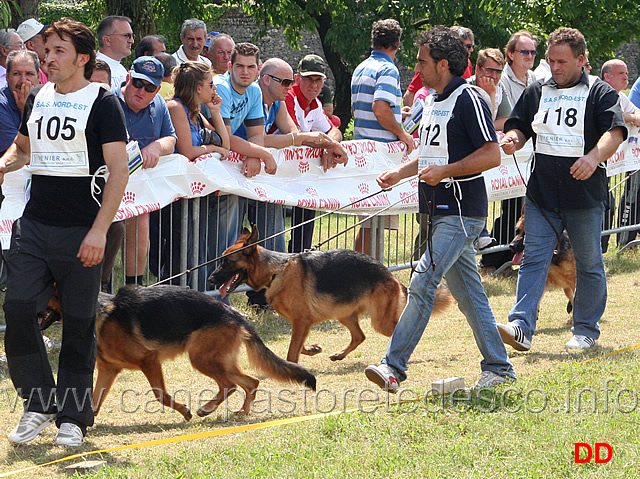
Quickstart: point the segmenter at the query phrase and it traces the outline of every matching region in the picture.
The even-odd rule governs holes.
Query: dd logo
[[[575,443],[574,460],[575,464],[582,463],[589,463],[594,455],[594,449],[595,451],[595,463],[608,463],[612,458],[613,453],[611,445],[607,443],[600,443],[596,442],[593,448],[587,443]],[[582,458],[580,456],[580,449],[586,449],[587,453],[586,457]],[[601,456],[600,449],[606,449],[607,453],[606,457]]]

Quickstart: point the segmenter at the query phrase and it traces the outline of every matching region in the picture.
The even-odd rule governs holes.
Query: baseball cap
[[[207,33],[205,44],[205,48],[208,48],[212,39],[216,36],[219,35],[219,32],[214,31]]]
[[[309,54],[302,58],[298,65],[298,74],[304,76],[319,75],[326,79],[326,65],[324,61],[320,56],[313,54]]]
[[[143,56],[136,59],[133,63],[131,68],[130,77],[145,80],[153,84],[157,87],[162,83],[164,72],[164,68],[161,62],[157,58],[149,56]]]
[[[35,36],[43,32],[48,26],[42,24],[35,19],[31,18],[26,20],[19,25],[16,32],[20,37],[23,42],[30,40]]]

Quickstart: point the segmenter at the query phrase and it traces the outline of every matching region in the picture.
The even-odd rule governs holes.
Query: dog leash
[[[543,217],[551,227],[555,234],[557,239],[558,244],[560,244],[561,238],[561,234],[557,230],[542,208],[540,207],[538,203],[533,196],[533,194],[530,194],[528,182],[525,179],[520,169],[515,153],[512,156],[514,160],[515,165],[522,180],[525,186],[526,194],[525,196],[528,197],[539,211]],[[535,152],[534,154],[534,162],[535,160]]]
[[[261,244],[269,240],[310,223],[317,221],[324,217],[338,212],[379,194],[392,189],[392,187],[387,188],[381,188],[380,190],[333,210],[325,212],[320,215],[305,221],[297,225],[289,227],[282,231],[243,247],[236,250],[232,253],[224,254],[169,277],[152,284],[149,287],[160,285],[173,280],[197,270],[203,267],[225,258],[231,255],[249,248],[255,245]],[[404,200],[400,200],[375,213],[374,213],[355,225],[338,234],[341,234],[369,219],[379,214]],[[416,174],[403,180],[394,185],[394,187],[399,186],[413,180]],[[319,245],[315,245],[312,249],[320,245],[325,243],[320,243]]]

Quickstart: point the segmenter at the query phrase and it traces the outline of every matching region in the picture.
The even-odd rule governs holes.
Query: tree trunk
[[[19,6],[21,11],[21,15],[17,15],[19,13],[12,8],[12,27],[15,28],[21,23],[25,20],[31,18],[38,18],[38,0],[18,0],[17,3]]]
[[[340,128],[343,134],[351,118],[351,73],[346,63],[342,57],[326,40],[327,32],[331,24],[331,19],[330,15],[326,13],[315,17],[318,24],[318,33],[323,49],[326,60],[333,73],[335,81],[335,97],[334,95],[335,107],[334,114],[338,116],[341,120],[341,126]]]
[[[153,0],[106,0],[106,10],[112,15],[128,16],[132,21],[132,29],[136,35],[137,40],[136,43],[145,36],[156,33],[153,10]]]

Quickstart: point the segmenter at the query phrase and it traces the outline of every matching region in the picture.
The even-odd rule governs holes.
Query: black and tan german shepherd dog
[[[215,380],[219,388],[217,396],[199,409],[196,414],[203,416],[210,414],[239,386],[245,391],[245,401],[239,413],[248,414],[255,398],[259,380],[244,373],[237,364],[241,345],[246,346],[249,362],[264,374],[280,381],[302,384],[316,390],[316,379],[305,367],[284,360],[267,348],[252,325],[238,311],[203,293],[189,289],[170,285],[146,287],[130,285],[121,288],[115,296],[104,293],[99,293],[96,326],[98,348],[97,361],[98,372],[93,397],[93,410],[98,412],[116,377],[124,369],[141,370],[147,378],[158,401],[180,413],[188,421],[193,417],[187,406],[177,401],[167,393],[162,371],[162,362],[187,351],[190,361],[195,369]],[[54,297],[48,307],[59,312],[59,302]]]
[[[337,319],[350,330],[351,340],[346,347],[330,356],[331,360],[342,360],[366,339],[359,325],[359,316],[369,313],[374,330],[386,336],[391,336],[407,300],[407,290],[381,263],[364,254],[345,249],[315,252],[295,253],[281,253],[268,250],[256,244],[258,240],[258,231],[254,224],[252,231],[245,227],[237,242],[225,251],[225,255],[220,264],[209,276],[209,285],[218,287],[223,297],[245,282],[256,291],[266,287],[266,299],[273,309],[292,324],[292,336],[287,356],[287,361],[298,362],[300,354],[315,355],[323,350],[319,345],[304,346],[304,343],[312,326],[326,320]],[[446,287],[439,287],[436,294],[434,310],[436,314],[455,302]]]
[[[567,313],[571,313],[573,309],[573,301],[576,284],[576,265],[572,247],[567,232],[563,231],[560,237],[558,245],[553,254],[546,282],[545,290],[551,287],[562,289],[568,299],[567,308]],[[524,209],[516,224],[516,234],[509,247],[514,255],[512,261],[513,265],[519,265],[523,258],[525,247],[524,239],[525,235],[524,224],[525,214]]]

